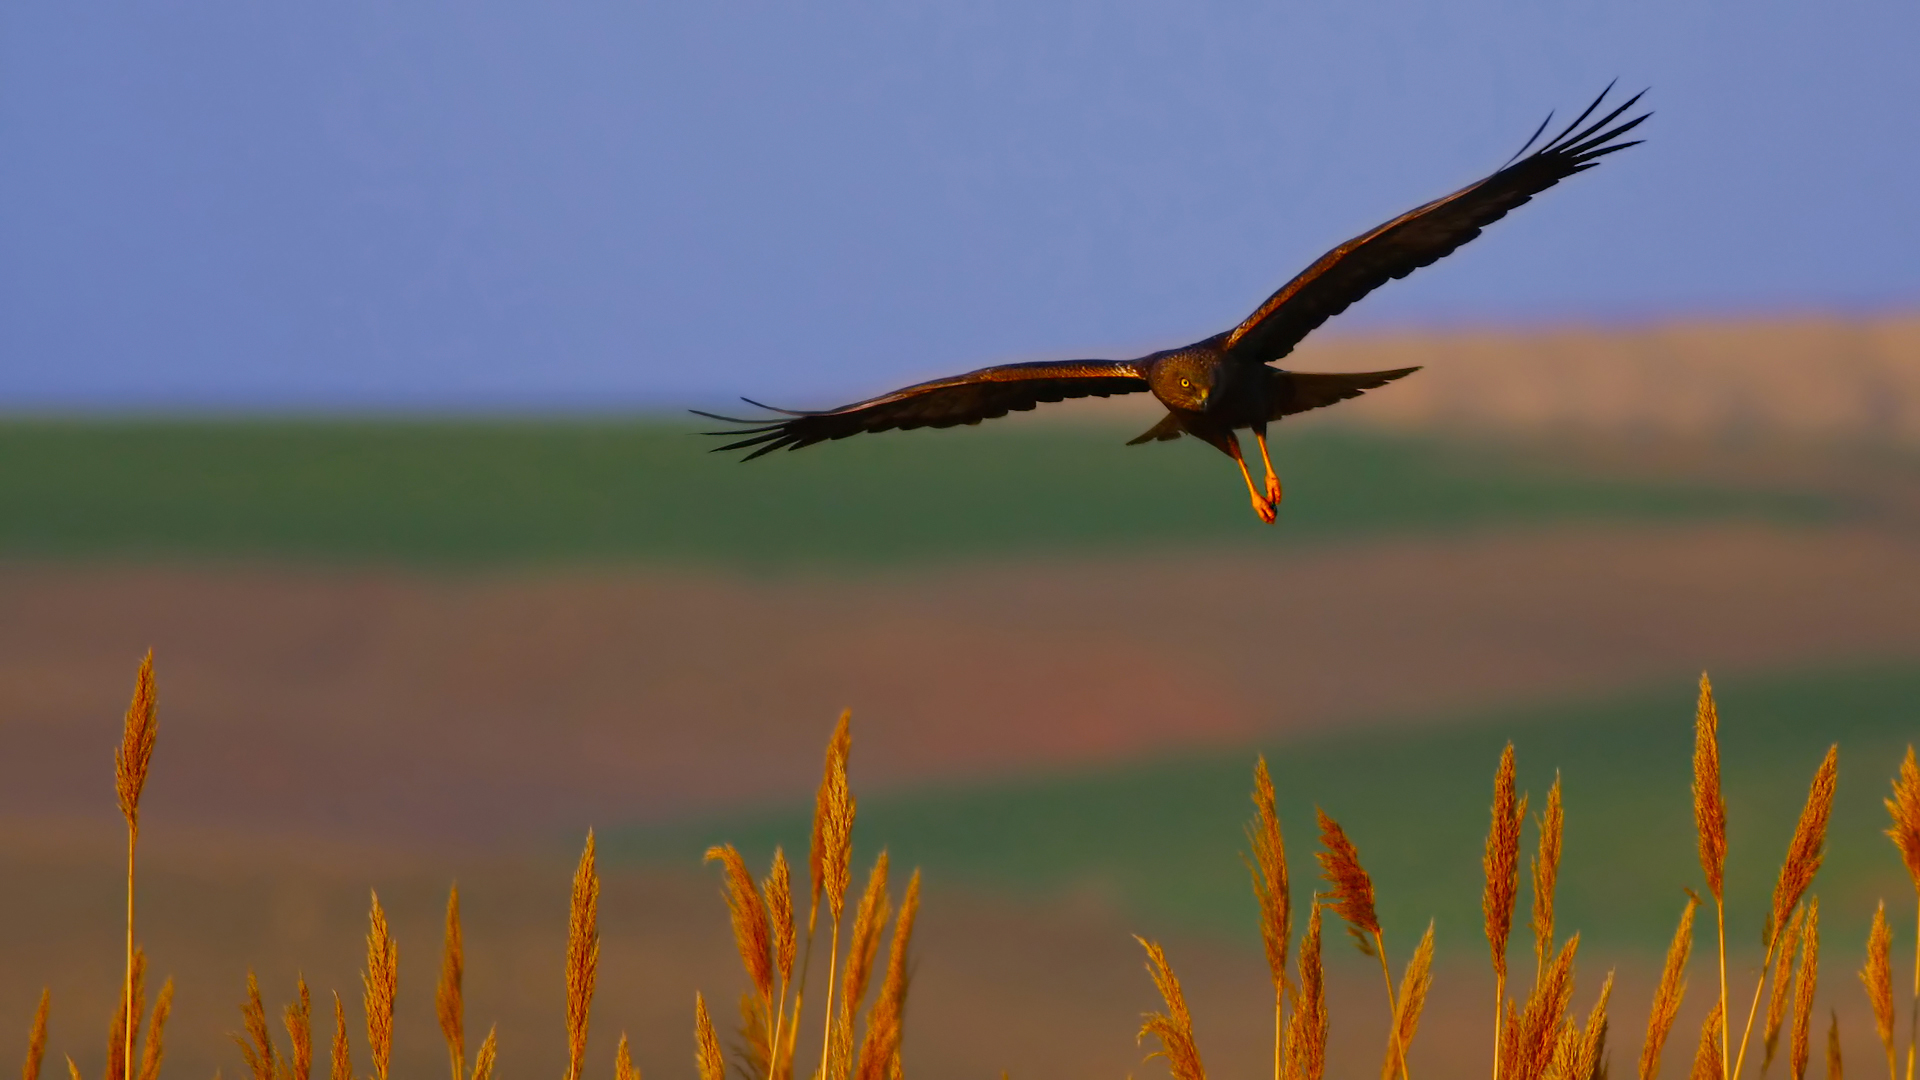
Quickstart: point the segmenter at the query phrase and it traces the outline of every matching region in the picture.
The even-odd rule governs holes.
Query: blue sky
[[[1498,166],[1550,108],[1578,108],[1609,80],[1651,89],[1647,143],[1544,195],[1455,256],[1376,293],[1329,329],[1909,308],[1920,302],[1920,4],[1452,1],[1353,4],[999,0],[947,5],[811,0],[805,3],[248,3],[8,4],[0,17],[0,408],[628,408],[717,401],[737,393],[823,406],[928,376],[1012,359],[1144,353],[1228,326],[1329,245]]]

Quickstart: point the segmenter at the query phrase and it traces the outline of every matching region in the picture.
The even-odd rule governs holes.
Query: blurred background
[[[1300,906],[1307,903],[1315,805],[1343,821],[1374,875],[1394,966],[1435,919],[1439,985],[1411,1061],[1427,1077],[1480,1075],[1488,1060],[1479,860],[1494,764],[1509,739],[1537,808],[1558,771],[1569,814],[1559,928],[1583,933],[1577,1010],[1617,968],[1615,1069],[1633,1060],[1658,959],[1698,872],[1687,788],[1695,680],[1710,669],[1719,692],[1732,818],[1729,931],[1737,972],[1754,968],[1769,885],[1821,752],[1841,743],[1841,782],[1821,894],[1828,940],[1822,993],[1862,1069],[1879,1053],[1853,970],[1875,901],[1887,900],[1901,957],[1914,903],[1879,807],[1920,711],[1920,274],[1912,4],[1392,2],[1336,9],[1266,3],[380,5],[309,8],[228,4],[0,8],[0,772],[0,1024],[26,1029],[40,986],[53,986],[53,1050],[97,1075],[119,968],[120,840],[108,764],[140,654],[155,649],[163,726],[145,814],[142,934],[155,972],[179,978],[168,1075],[244,1069],[231,1042],[248,968],[282,1001],[298,973],[355,1004],[368,886],[379,890],[401,940],[399,1071],[444,1068],[431,1013],[444,890],[458,878],[467,920],[469,1026],[500,1022],[503,1068],[560,1067],[568,874],[590,826],[609,877],[591,1062],[606,1071],[622,1030],[651,1075],[690,1075],[692,991],[725,1004],[742,986],[706,844],[801,851],[823,748],[840,709],[852,709],[859,854],[923,868],[927,884],[904,1061],[917,1076],[1152,1076],[1131,1036],[1154,996],[1131,933],[1162,939],[1192,998],[1203,1052],[1222,1076],[1265,1067],[1271,1001],[1240,852],[1256,753],[1273,765]],[[1229,327],[1327,247],[1496,168],[1551,109],[1576,112],[1613,78],[1656,110],[1646,142],[1536,199],[1450,258],[1373,294],[1287,361],[1301,370],[1425,369],[1359,401],[1282,424],[1274,448],[1288,496],[1274,529],[1256,523],[1232,467],[1197,442],[1122,447],[1156,418],[1150,402],[1061,406],[979,428],[853,440],[742,466],[709,449],[683,411],[747,396],[817,408],[995,361],[1150,352]],[[1329,940],[1335,1071],[1377,1069],[1386,1024],[1375,962]],[[1667,1055],[1683,1072],[1706,994],[1695,991]]]

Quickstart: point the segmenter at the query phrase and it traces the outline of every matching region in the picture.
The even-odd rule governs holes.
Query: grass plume
[[[464,1012],[463,983],[464,959],[457,884],[450,888],[445,917],[443,961],[435,993],[436,1014],[440,1029],[448,1047],[452,1080],[464,1080]]]
[[[1911,1010],[1907,1062],[1907,1080],[1915,1080],[1915,1049],[1920,1046],[1920,765],[1916,765],[1914,748],[1909,744],[1893,785],[1893,797],[1884,801],[1892,822],[1886,833],[1899,852],[1916,894],[1916,927],[1913,1001]]]
[[[278,1058],[267,1023],[264,1005],[254,973],[248,971],[246,997],[241,1004],[244,1031],[230,1036],[240,1049],[253,1080],[275,1080],[280,1071]]]
[[[905,1002],[909,981],[908,954],[920,897],[920,873],[916,870],[911,877],[897,916],[885,977],[870,1015],[855,1080],[886,1080],[889,1069],[897,1069],[903,1031]]]
[[[50,988],[43,988],[30,1032],[27,1052],[23,1065],[23,1080],[39,1080],[46,1047],[47,1027],[50,1010]]]
[[[135,949],[129,984],[119,1000],[109,1031],[107,1043],[107,1066],[103,1076],[108,1080],[117,1080],[131,1072],[130,1056],[134,1045],[133,1033],[137,1032],[144,1010],[144,982],[145,960],[144,951]]]
[[[1785,926],[1779,942],[1780,962],[1773,967],[1772,984],[1763,1032],[1763,1048],[1762,1071],[1763,1075],[1775,1057],[1778,1039],[1785,1020],[1790,988],[1793,980],[1792,960],[1797,956],[1807,908],[1803,905],[1797,907]]]
[[[1165,1004],[1165,1011],[1150,1013],[1145,1016],[1137,1037],[1141,1042],[1150,1036],[1159,1041],[1161,1049],[1150,1055],[1164,1057],[1175,1080],[1205,1080],[1206,1074],[1194,1036],[1192,1021],[1179,980],[1169,965],[1162,948],[1158,944],[1136,936],[1148,955],[1147,969]]]
[[[397,989],[397,944],[391,935],[385,913],[375,892],[372,896],[367,940],[367,966],[363,973],[363,996],[369,1049],[376,1075],[381,1080],[388,1080],[392,1046],[394,1006]]]
[[[849,787],[848,768],[850,753],[850,709],[841,714],[828,746],[822,781],[816,797],[816,807],[809,847],[811,898],[808,925],[809,937],[814,931],[823,894],[827,897],[834,920],[838,922],[850,872],[850,838],[855,806]]]
[[[152,653],[149,649],[138,668],[135,690],[123,723],[122,742],[115,755],[115,782],[117,802],[128,829],[126,893],[124,1000],[134,1000],[136,975],[135,912],[136,849],[138,840],[140,803],[157,739],[157,694]],[[131,1014],[122,1028],[120,1049],[108,1056],[111,1063],[117,1061],[120,1069],[108,1080],[133,1080],[133,1046],[138,1017]]]
[[[1638,1080],[1657,1080],[1662,1051],[1684,997],[1686,987],[1684,976],[1691,949],[1695,914],[1700,902],[1697,895],[1689,891],[1687,902],[1663,963],[1662,974],[1650,1009],[1645,1040],[1639,1063]]]
[[[1700,859],[1709,890],[1715,901],[1719,972],[1719,1016],[1722,1028],[1717,1046],[1723,1048],[1728,1044],[1727,1017],[1728,989],[1726,971],[1724,868],[1727,841],[1725,804],[1722,792],[1717,713],[1708,676],[1703,672],[1700,681],[1696,712],[1692,794]],[[1723,1080],[1728,1080],[1723,1052],[1720,1056],[1719,1074]]]
[[[1257,757],[1252,798],[1257,814],[1245,829],[1253,855],[1248,868],[1260,913],[1260,929],[1274,993],[1274,1070],[1279,1080],[1284,1052],[1284,1007],[1288,982],[1287,967],[1291,930],[1290,884],[1283,837],[1275,805],[1275,792],[1264,756]]]
[[[471,1080],[491,1080],[497,1056],[497,1032],[491,1026],[487,1035],[476,1054]]]
[[[828,1080],[839,1080],[849,1074],[852,1064],[854,1019],[864,1000],[889,913],[888,883],[889,859],[884,848],[877,857],[855,917],[846,958],[846,968],[840,999],[841,1006],[829,1058],[832,1068],[827,1071]]]
[[[701,1080],[726,1080],[726,1070],[721,1048],[706,1005],[703,996],[696,991],[696,1065]]]
[[[1284,1080],[1323,1080],[1328,1033],[1328,1017],[1322,961],[1322,930],[1321,905],[1316,897],[1311,906],[1306,930],[1303,935],[1298,960],[1299,986],[1293,997],[1294,1007],[1289,1021],[1285,1049]]]
[[[1516,792],[1513,743],[1507,742],[1496,772],[1494,797],[1483,863],[1485,886],[1483,894],[1483,922],[1496,979],[1494,1022],[1494,1075],[1500,1076],[1501,1024],[1508,970],[1507,951],[1517,894],[1519,842],[1526,812],[1526,797]]]
[[[302,976],[297,980],[296,999],[283,1010],[283,1024],[288,1033],[290,1049],[287,1075],[290,1080],[310,1080],[312,1056],[311,1005],[309,989]],[[160,1015],[160,1007],[156,1004],[155,1018]],[[141,1080],[147,1080],[144,1067]],[[162,998],[167,998],[167,991],[163,989]],[[149,1041],[150,1048],[153,1040],[151,1035]]]
[[[1554,919],[1558,869],[1561,856],[1564,822],[1560,777],[1557,773],[1549,793],[1546,807],[1540,818],[1537,851],[1531,866],[1533,897],[1532,928],[1535,937],[1536,967],[1537,978],[1544,978],[1549,957],[1554,949]]]
[[[590,829],[573,880],[570,898],[566,963],[566,1023],[569,1060],[567,1080],[581,1080],[588,1035],[590,1010],[597,976],[599,949],[597,911],[600,883],[596,863],[594,834]]]
[[[766,906],[742,856],[731,844],[709,847],[705,855],[706,861],[722,863],[725,876],[724,896],[729,910],[732,930],[738,952],[756,992],[770,1009],[772,1001],[775,965],[773,943]]]
[[[1431,985],[1432,976],[1431,969],[1434,945],[1434,926],[1431,922],[1409,961],[1401,981],[1396,1010],[1393,1016],[1388,1055],[1382,1071],[1383,1080],[1390,1080],[1397,1073],[1405,1072],[1408,1066],[1406,1059],[1416,1033],[1426,997]]]
[[[627,1035],[623,1032],[620,1037],[616,1051],[614,1080],[641,1080],[640,1074],[632,1062],[628,1039]]]
[[[1794,1013],[1789,1045],[1789,1069],[1792,1080],[1804,1080],[1810,1057],[1810,1028],[1812,1008],[1816,990],[1819,948],[1818,925],[1819,909],[1818,898],[1814,897],[1808,902],[1800,937],[1800,959],[1794,985]],[[1781,961],[1783,968],[1788,962],[1784,954]]]
[[[1886,1052],[1890,1078],[1897,1079],[1890,963],[1890,929],[1885,916],[1885,906],[1883,901],[1876,909],[1870,929],[1866,958],[1859,976],[1866,990],[1874,1017],[1877,1032]]]
[[[169,977],[164,983],[155,1003],[144,1044],[141,1051],[141,1063],[137,1074],[140,1080],[157,1080],[164,1057],[165,1046],[164,1041],[165,1029],[171,1013],[174,990],[173,980]],[[308,1080],[303,1074],[296,1080]]]
[[[353,1080],[353,1071],[344,1010],[339,993],[335,992],[333,996],[335,1019],[334,1036],[331,1045],[331,1055],[329,1080]]]
[[[1724,1068],[1720,1042],[1724,1027],[1724,1012],[1721,1004],[1717,1001],[1703,1023],[1699,1042],[1690,1075],[1690,1080],[1717,1080],[1722,1076]]]

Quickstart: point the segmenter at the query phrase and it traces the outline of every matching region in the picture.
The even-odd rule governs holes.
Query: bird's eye
[[[1189,379],[1184,378],[1180,380],[1180,385],[1184,388],[1190,388],[1191,384]]]

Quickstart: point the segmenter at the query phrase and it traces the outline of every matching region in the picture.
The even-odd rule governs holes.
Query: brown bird
[[[1168,408],[1167,416],[1128,445],[1192,435],[1228,454],[1239,466],[1259,518],[1271,524],[1283,492],[1268,451],[1266,425],[1283,417],[1345,400],[1416,371],[1417,367],[1366,373],[1303,373],[1272,367],[1313,330],[1379,286],[1447,256],[1532,196],[1593,165],[1603,156],[1639,143],[1618,141],[1648,118],[1648,112],[1610,127],[1640,100],[1640,93],[1588,124],[1610,92],[1611,85],[1566,128],[1535,150],[1551,114],[1509,163],[1482,180],[1415,209],[1334,248],[1272,295],[1238,326],[1186,346],[1130,360],[1071,360],[1006,364],[925,382],[836,409],[810,412],[780,409],[744,399],[785,417],[756,420],[696,413],[747,428],[707,434],[738,438],[718,451],[752,448],[745,460],[866,432],[973,424],[1047,402],[1149,391]],[[1252,480],[1236,431],[1251,428],[1265,469],[1264,490]]]

